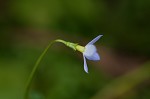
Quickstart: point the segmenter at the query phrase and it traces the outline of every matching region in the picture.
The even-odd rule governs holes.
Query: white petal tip
[[[84,70],[87,74],[88,73],[88,69],[86,61],[86,59],[83,54],[84,62]]]
[[[85,70],[86,73],[90,73],[89,72]]]
[[[102,37],[104,35],[100,35],[97,37]]]
[[[85,66],[84,64],[84,70],[87,74],[88,73],[88,69],[87,65]]]
[[[87,46],[89,44],[93,44],[100,39],[103,35],[100,35],[98,36],[88,43]]]

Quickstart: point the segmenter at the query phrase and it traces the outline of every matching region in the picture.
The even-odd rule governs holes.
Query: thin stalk
[[[48,50],[52,45],[53,44],[56,42],[59,42],[65,44],[65,41],[58,39],[59,40],[55,40],[49,43],[49,44],[42,53],[37,60],[34,66],[32,71],[31,72],[31,73],[28,78],[27,81],[25,89],[24,99],[28,99],[28,95],[30,88],[30,86],[32,82],[39,67],[39,64],[44,56],[47,52]]]

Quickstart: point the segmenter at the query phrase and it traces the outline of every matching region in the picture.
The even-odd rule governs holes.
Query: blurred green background
[[[88,61],[89,74],[86,74],[83,69],[83,61],[81,53],[73,51],[61,44],[56,44],[50,48],[48,52],[40,64],[40,67],[30,87],[30,99],[150,99],[150,58],[150,5],[150,0],[1,0],[0,3],[0,99],[23,99],[24,93],[24,89],[27,79],[29,76],[37,59],[48,44],[51,41],[59,38],[64,40],[78,43],[82,45],[86,45],[91,40],[101,33],[103,36],[96,44],[99,53],[101,57],[101,60],[97,62]]]

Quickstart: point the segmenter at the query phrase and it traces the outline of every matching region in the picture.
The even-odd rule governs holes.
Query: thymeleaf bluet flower
[[[89,73],[88,72],[88,69],[86,59],[90,60],[94,60],[95,61],[100,60],[100,56],[97,52],[96,45],[95,47],[94,43],[99,40],[102,36],[103,35],[100,35],[98,36],[88,43],[85,47],[78,45],[76,46],[76,50],[77,50],[83,53],[84,64],[84,68],[85,72]]]

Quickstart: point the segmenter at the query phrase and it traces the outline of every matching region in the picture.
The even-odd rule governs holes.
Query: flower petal
[[[85,56],[83,54],[84,62],[84,69],[86,73],[88,73],[88,69]]]
[[[93,55],[96,51],[97,50],[95,46],[93,45],[89,45],[91,44],[85,46],[85,51],[83,52],[84,56],[88,56],[89,57]]]
[[[103,36],[104,35],[100,35],[98,36],[88,43],[87,46],[89,44],[93,44]]]
[[[98,53],[96,51],[92,56],[88,57],[90,56],[86,56],[87,59],[92,60],[96,60],[94,61],[100,60],[100,57]]]

